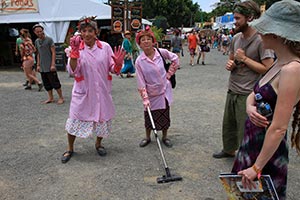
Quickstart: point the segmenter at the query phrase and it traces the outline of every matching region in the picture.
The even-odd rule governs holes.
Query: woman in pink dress
[[[96,20],[95,22],[93,17],[80,19],[78,27],[81,34],[71,38],[70,43],[71,47],[70,60],[68,67],[69,73],[74,76],[75,81],[72,92],[72,99],[70,105],[69,117],[66,123],[66,128],[68,139],[68,147],[66,152],[62,155],[61,159],[62,163],[68,162],[72,156],[74,151],[74,144],[76,137],[84,138],[91,137],[94,133],[97,137],[95,145],[96,150],[100,156],[105,156],[107,152],[101,143],[102,139],[107,137],[111,131],[111,121],[115,114],[115,110],[111,95],[112,79],[112,74],[119,74],[124,60],[125,52],[119,47],[113,52],[109,44],[98,40],[96,36],[98,32]]]
[[[149,106],[152,113],[153,119],[157,130],[162,130],[162,142],[168,147],[172,147],[172,144],[170,140],[167,136],[167,132],[170,125],[170,118],[169,107],[173,101],[171,84],[169,80],[171,76],[175,73],[179,65],[179,60],[177,55],[165,49],[154,48],[155,40],[154,34],[148,26],[146,29],[138,33],[136,37],[136,41],[137,43],[143,51],[137,59],[135,64],[136,66],[137,79],[138,89],[141,95],[145,109],[144,112],[146,136],[140,143],[140,147],[144,147],[148,145],[151,141],[150,135],[152,127],[146,108]],[[167,73],[165,69],[163,59],[161,55],[163,56],[165,60],[170,60],[172,63]]]

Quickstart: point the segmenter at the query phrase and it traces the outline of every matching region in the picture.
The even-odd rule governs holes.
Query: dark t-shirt
[[[51,47],[55,46],[54,45],[53,39],[47,36],[43,39],[43,40],[39,38],[35,40],[35,46],[39,54],[40,62],[40,71],[43,72],[50,72],[50,69],[52,60],[52,56]]]

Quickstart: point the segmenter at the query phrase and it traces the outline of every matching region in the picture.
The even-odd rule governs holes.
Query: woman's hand
[[[71,58],[75,58],[75,59],[79,58],[80,54],[79,56],[79,50],[80,44],[82,40],[80,35],[76,35],[78,36],[73,36],[70,40],[71,51],[70,56]]]
[[[257,112],[257,110],[256,106],[252,105],[247,105],[246,111],[251,122],[258,127],[264,127],[264,128],[268,127],[269,123],[269,122],[266,117],[263,116]]]
[[[116,47],[114,47],[114,55],[112,57],[114,61],[116,66],[122,66],[124,60],[125,54],[126,56],[126,51],[120,46]]]
[[[114,55],[112,57],[115,63],[114,70],[116,74],[119,74],[121,70],[124,60],[125,54],[126,56],[126,51],[120,46],[117,47],[119,48],[115,47],[114,50]]]
[[[249,167],[251,168],[248,168],[244,170],[238,172],[238,175],[242,175],[242,183],[244,188],[246,188],[251,189],[255,187],[255,183],[252,181],[257,178],[257,174],[253,168],[254,167]]]

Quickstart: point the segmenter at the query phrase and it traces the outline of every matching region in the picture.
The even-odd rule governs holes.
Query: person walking
[[[37,71],[41,73],[41,75],[44,87],[46,90],[48,94],[48,98],[47,100],[42,102],[44,104],[53,103],[54,99],[52,90],[55,89],[59,97],[57,104],[62,104],[64,103],[64,99],[62,94],[61,85],[58,77],[57,72],[55,65],[55,56],[56,56],[54,43],[52,39],[44,34],[44,28],[39,24],[35,24],[32,29],[33,31],[36,35],[38,37],[35,42],[35,46],[37,50]]]
[[[69,161],[73,155],[74,151],[74,144],[76,137],[83,138],[87,138],[95,134],[96,136],[95,148],[99,156],[104,156],[108,153],[102,144],[102,139],[108,137],[111,132],[112,124],[112,119],[115,114],[115,110],[111,94],[112,82],[112,78],[111,73],[119,74],[121,70],[124,58],[126,52],[119,47],[113,52],[109,44],[105,42],[98,40],[96,36],[98,32],[97,23],[94,19],[94,17],[83,17],[79,22],[78,28],[81,34],[76,36],[73,36],[70,41],[71,50],[70,55],[70,61],[67,67],[69,72],[75,78],[72,94],[72,98],[70,106],[69,116],[66,123],[65,128],[67,132],[68,144],[67,151],[62,154],[61,162],[65,163]]]
[[[130,78],[135,77],[131,74],[135,73],[135,69],[133,64],[132,49],[132,45],[130,41],[131,37],[131,35],[130,31],[125,31],[122,46],[126,53],[124,61],[124,66],[121,70],[121,77],[123,77],[122,74],[127,74],[126,78]]]
[[[214,158],[235,157],[235,152],[240,146],[244,133],[244,123],[247,115],[246,110],[246,101],[247,97],[252,91],[254,85],[258,78],[269,69],[273,62],[274,54],[272,50],[268,50],[263,47],[261,38],[258,34],[257,31],[248,25],[249,22],[260,17],[260,10],[258,5],[252,0],[248,0],[236,4],[234,8],[235,29],[237,33],[234,37],[230,46],[229,60],[227,61],[226,68],[230,73],[228,90],[226,98],[225,108],[223,118],[222,132],[223,148],[220,152],[212,154]]]
[[[174,36],[172,37],[171,42],[172,52],[176,54],[178,57],[180,63],[180,54],[182,50],[182,39],[179,34],[180,34],[179,30],[177,28],[174,32]],[[180,67],[177,68],[180,69]]]
[[[27,86],[26,84],[25,90],[30,90],[32,89],[31,85],[33,81],[37,83],[38,85],[38,91],[41,91],[42,87],[43,89],[43,85],[41,82],[35,75],[35,73],[33,73],[34,57],[34,53],[36,50],[35,46],[33,44],[31,39],[30,38],[30,34],[28,29],[22,29],[22,37],[23,37],[22,41],[23,41],[20,45],[20,53],[22,61],[22,65],[26,76],[28,81]]]
[[[19,32],[19,36],[16,40],[15,54],[16,58],[17,59],[22,61],[21,52],[21,45],[23,42],[25,32],[28,32],[29,35],[29,30],[27,29],[22,28]],[[26,79],[25,83],[22,85],[25,86],[26,89],[29,83],[28,76],[27,76],[23,65],[21,65],[21,68],[24,72]],[[32,76],[36,77],[36,74],[34,69],[32,69]],[[35,62],[35,56],[33,52],[32,56]],[[35,82],[31,82],[31,84],[35,84]]]
[[[192,67],[194,64],[194,58],[196,54],[196,52],[198,37],[196,31],[193,29],[191,34],[189,34],[188,39],[188,45],[190,56],[190,61],[189,63]]]
[[[299,124],[300,98],[300,81],[299,77],[300,71],[300,38],[299,34],[294,34],[300,25],[300,3],[292,0],[283,0],[273,4],[260,19],[254,21],[251,25],[256,30],[262,35],[263,45],[267,48],[273,49],[276,53],[277,59],[273,66],[256,84],[253,91],[247,98],[247,109],[248,117],[245,124],[245,132],[242,144],[237,154],[233,167],[232,172],[242,175],[242,182],[246,188],[251,187],[253,179],[260,178],[261,174],[270,175],[280,200],[285,200],[287,197],[286,190],[287,186],[288,156],[288,143],[286,134],[291,116],[293,114],[291,141],[292,146],[300,153],[300,128]],[[269,117],[265,116],[263,107],[258,107],[256,100],[257,95],[261,96],[265,104],[268,103],[271,109],[268,113],[273,114]]]
[[[172,147],[172,143],[167,134],[170,126],[170,106],[173,101],[171,83],[169,80],[171,76],[175,73],[179,64],[178,56],[166,49],[160,48],[159,49],[154,47],[156,40],[154,35],[149,26],[145,29],[138,33],[136,37],[136,41],[137,43],[143,51],[136,60],[137,80],[138,90],[142,98],[144,107],[144,114],[146,134],[146,138],[142,139],[139,145],[141,147],[145,147],[152,141],[150,136],[152,128],[150,119],[146,108],[149,107],[152,113],[153,119],[157,130],[162,130],[162,142],[167,147]],[[172,63],[168,71],[165,70],[163,59],[169,59]]]
[[[199,36],[198,45],[199,48],[198,53],[197,64],[199,64],[200,59],[202,56],[202,65],[205,65],[205,55],[207,51],[208,53],[208,47],[209,49],[208,45],[207,36],[206,38],[205,32],[200,32],[198,38]]]

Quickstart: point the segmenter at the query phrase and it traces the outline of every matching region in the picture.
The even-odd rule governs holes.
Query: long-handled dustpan
[[[182,180],[182,178],[181,176],[171,175],[170,171],[165,159],[164,154],[162,150],[162,149],[155,126],[149,106],[148,105],[147,109],[151,123],[153,131],[154,134],[157,142],[158,147],[160,151],[164,165],[166,173],[167,174],[157,178],[157,183],[165,183],[174,181],[178,181]]]

